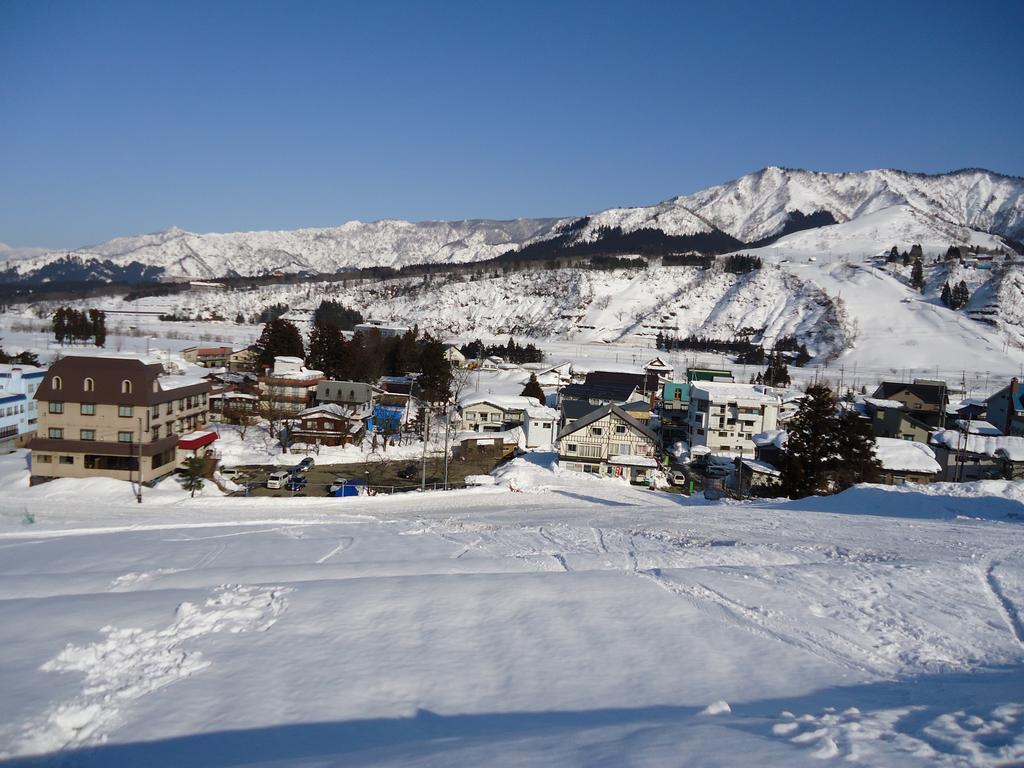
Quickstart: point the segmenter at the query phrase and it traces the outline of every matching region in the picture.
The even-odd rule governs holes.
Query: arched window
[[[54,376],[52,379],[52,388],[55,390],[62,390],[62,380],[60,376]]]
[[[90,392],[94,391],[94,379],[90,377],[84,378],[84,391]]]
[[[132,394],[132,384],[130,380],[123,380],[121,384],[121,390],[122,394]]]

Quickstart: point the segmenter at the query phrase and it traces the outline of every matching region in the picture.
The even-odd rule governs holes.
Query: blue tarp
[[[351,479],[345,481],[333,494],[334,497],[338,497],[357,496],[365,492],[367,486],[365,481],[358,479]]]
[[[399,406],[388,406],[378,405],[374,407],[373,416],[369,423],[369,430],[376,431],[399,432],[405,409]]]

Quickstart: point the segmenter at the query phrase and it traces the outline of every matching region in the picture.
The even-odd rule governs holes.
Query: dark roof
[[[893,396],[905,391],[913,394],[924,402],[941,406],[945,406],[947,388],[945,384],[890,382],[882,382],[875,391],[873,397],[881,399],[894,399]]]
[[[53,363],[48,370],[36,393],[36,399],[45,401],[74,402],[85,402],[110,405],[147,405],[172,399],[178,399],[209,391],[210,383],[204,382],[165,391],[161,388],[154,392],[154,384],[164,372],[161,363],[147,363],[137,358],[126,358],[83,356],[67,356]],[[121,387],[123,380],[131,381],[131,393],[122,393]],[[84,385],[86,377],[93,379],[93,389],[87,392]],[[53,379],[59,375],[61,381],[61,389],[53,389]]]
[[[575,420],[583,417],[593,411],[600,409],[602,406],[594,405],[587,400],[563,399],[561,403],[561,411],[564,418],[568,420]]]
[[[585,381],[581,384],[570,384],[563,388],[562,396],[576,399],[593,399],[623,402],[632,395],[636,389],[642,389],[644,385],[645,375],[628,373],[598,371],[587,374]]]
[[[560,440],[565,436],[569,435],[599,420],[610,413],[615,414],[635,430],[646,436],[653,441],[657,443],[657,437],[654,432],[616,405],[612,404],[596,409],[582,418],[563,428],[559,433],[556,439]]]

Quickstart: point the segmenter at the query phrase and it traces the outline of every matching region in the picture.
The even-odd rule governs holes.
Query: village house
[[[877,437],[876,441],[876,457],[881,465],[879,482],[889,485],[896,485],[908,483],[930,483],[938,477],[943,469],[936,459],[934,450],[924,443],[897,438]]]
[[[467,366],[467,358],[456,345],[447,345],[442,356],[454,367],[462,368]]]
[[[871,420],[872,431],[877,438],[890,438],[927,443],[933,430],[929,425],[910,414],[903,402],[896,400],[886,400],[877,398],[863,397],[862,401],[865,415]]]
[[[228,367],[231,372],[240,373],[256,373],[259,355],[252,347],[232,352],[228,361]]]
[[[169,473],[175,468],[179,437],[203,426],[207,419],[210,383],[194,377],[165,375],[163,365],[134,358],[68,356],[54,363],[46,373],[36,393],[39,410],[38,436],[30,441],[32,483],[63,477],[100,477],[149,482]]]
[[[902,403],[907,414],[934,429],[944,427],[946,409],[948,404],[947,384],[943,381],[923,379],[914,379],[913,383],[897,382],[882,382],[873,393],[872,398],[885,401],[897,401]]]
[[[17,447],[23,447],[36,434],[38,418],[37,406],[35,394],[47,371],[40,367],[18,364],[0,364],[0,452],[8,452]]]
[[[931,437],[930,444],[941,467],[943,480],[953,482],[966,482],[982,479],[1024,479],[1024,436],[996,436],[970,433],[953,429],[937,430]]]
[[[410,328],[405,326],[391,325],[379,320],[370,319],[363,323],[356,324],[353,329],[354,333],[362,333],[364,336],[374,332],[385,338],[402,336],[409,332]]]
[[[659,356],[645,363],[644,370],[644,376],[643,393],[648,395],[661,393],[663,385],[671,379],[674,372],[674,367]]]
[[[283,356],[274,357],[274,368],[258,378],[260,411],[266,413],[273,412],[277,415],[294,415],[308,407],[313,403],[317,387],[324,378],[322,371],[306,369],[302,358]]]
[[[494,432],[503,431],[523,424],[525,409],[532,407],[539,407],[543,404],[535,398],[511,395],[471,394],[460,399],[459,406],[461,413],[462,426],[467,430],[482,432]]]
[[[297,425],[290,430],[290,442],[321,446],[341,446],[360,443],[366,432],[367,424],[373,413],[370,403],[351,405],[342,405],[335,403],[323,403],[306,409],[296,415]]]
[[[353,406],[372,407],[374,399],[374,387],[370,384],[364,382],[325,380],[318,382],[315,393],[315,403],[320,404],[331,403],[346,406]]]
[[[624,477],[631,482],[646,482],[649,473],[656,469],[657,437],[650,429],[641,424],[617,405],[608,405],[597,409],[561,430],[557,436],[559,451],[559,467],[564,470],[616,477]]]
[[[453,440],[452,455],[455,460],[489,462],[497,463],[515,454],[524,439],[524,432],[522,428],[517,427],[512,429],[498,432],[463,432],[456,434]]]
[[[996,392],[986,400],[986,419],[1006,435],[1024,435],[1024,388],[1015,376],[1009,384]]]
[[[690,386],[689,382],[667,381],[662,386],[660,401],[661,436],[663,445],[669,446],[679,441],[688,441],[688,424],[689,390]]]
[[[181,357],[186,361],[207,368],[228,368],[233,354],[232,348],[227,346],[218,346],[208,347],[194,346],[181,350]]]
[[[755,452],[754,435],[776,427],[780,399],[767,387],[760,385],[739,384],[713,381],[692,383],[690,389],[690,406],[688,411],[689,441],[692,450],[701,446],[713,453],[744,457],[753,457]]]

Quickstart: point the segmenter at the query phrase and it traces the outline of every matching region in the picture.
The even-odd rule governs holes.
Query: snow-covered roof
[[[940,472],[941,468],[935,457],[934,451],[927,445],[923,443],[900,439],[879,437],[876,441],[876,456],[885,470],[896,471],[915,472],[933,474]]]
[[[1013,462],[1024,461],[1024,437],[1016,436],[991,436],[975,434],[964,435],[961,431],[948,429],[936,431],[930,438],[931,442],[955,451],[964,446],[967,453],[988,456],[994,458],[1006,458]]]
[[[161,389],[166,391],[199,385],[209,385],[209,382],[203,378],[197,376],[183,375],[172,375],[170,376],[160,376],[158,379]]]
[[[742,384],[730,382],[709,382],[702,381],[691,383],[690,392],[691,399],[704,399],[717,402],[730,401],[763,404],[779,404],[780,400],[769,388],[761,385]]]
[[[751,436],[751,441],[758,447],[766,447],[773,446],[779,449],[783,449],[787,443],[788,437],[788,433],[784,430],[768,430]]]
[[[557,419],[558,415],[558,411],[552,408],[545,406],[528,406],[525,410],[526,415],[532,419]]]
[[[608,463],[614,465],[622,465],[644,467],[657,467],[657,462],[653,458],[644,456],[634,455],[627,455],[622,454],[613,456],[608,459]]]
[[[959,429],[964,430],[972,434],[976,434],[990,436],[998,436],[1002,434],[1000,430],[989,422],[981,420],[957,420],[956,424]]]
[[[886,408],[901,409],[905,407],[904,403],[899,401],[879,398],[867,397],[862,397],[863,402],[870,404],[878,408]]]
[[[514,410],[521,411],[527,408],[541,406],[540,401],[535,398],[517,395],[488,394],[474,393],[460,399],[459,404],[462,408],[482,403],[487,403],[503,410]]]
[[[752,459],[742,459],[742,463],[755,473],[768,475],[774,477],[780,477],[782,473],[772,465],[763,461]]]

